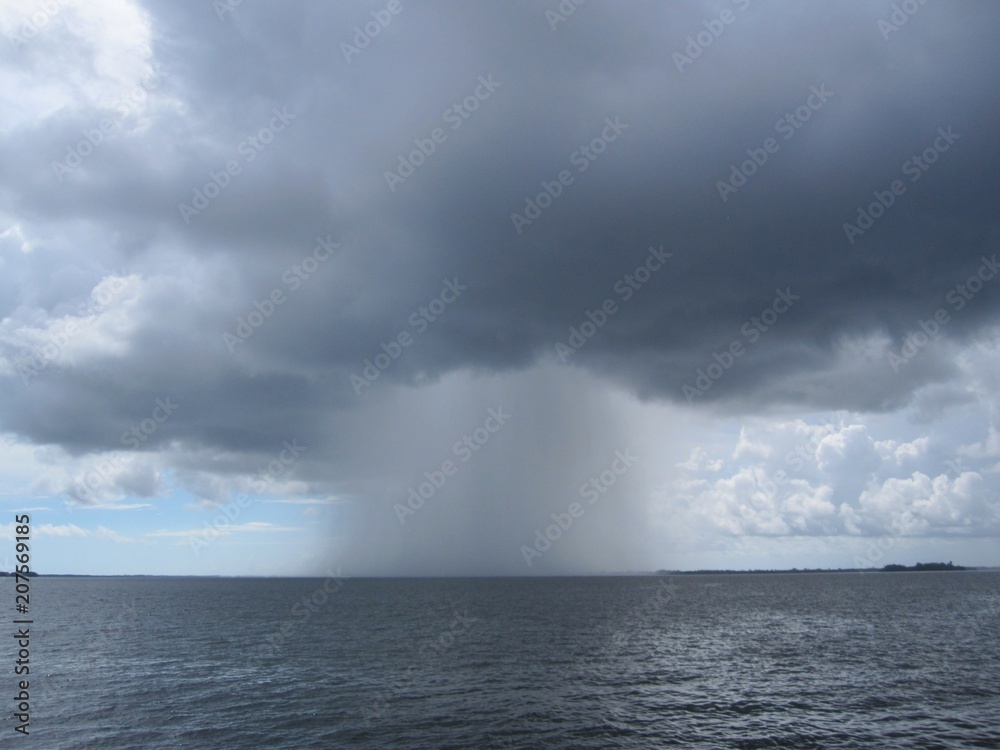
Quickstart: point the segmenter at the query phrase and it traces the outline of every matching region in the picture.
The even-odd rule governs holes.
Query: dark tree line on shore
[[[879,568],[821,569],[805,569],[743,570],[709,570],[675,571],[660,570],[656,571],[656,575],[720,574],[781,573],[785,574],[800,573],[832,573],[841,572],[846,573],[875,572],[904,572],[961,571],[970,570],[971,568],[955,565],[950,561],[946,563],[940,562],[918,563],[912,566],[889,564]]]

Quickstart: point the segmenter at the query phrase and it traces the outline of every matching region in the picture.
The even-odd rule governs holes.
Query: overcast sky
[[[16,513],[31,515],[33,567],[41,572],[314,575],[340,566],[344,575],[549,574],[700,568],[851,567],[938,560],[1000,565],[1000,212],[999,5],[989,0],[921,3],[724,0],[697,2],[366,2],[9,0],[0,11],[0,497],[9,568]]]

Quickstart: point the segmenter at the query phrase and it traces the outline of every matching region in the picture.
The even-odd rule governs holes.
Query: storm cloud
[[[91,505],[132,506],[134,515],[191,505],[169,528],[196,527],[241,491],[263,499],[318,498],[305,522],[325,530],[296,571],[343,558],[360,572],[437,574],[639,569],[676,562],[667,527],[699,528],[707,540],[878,536],[897,512],[934,500],[916,537],[998,533],[996,410],[997,249],[999,9],[992,2],[634,2],[410,3],[144,2],[19,3],[5,12],[0,175],[0,428],[47,469],[11,495],[62,514]],[[813,468],[747,516],[738,510],[766,471],[739,452],[733,436],[752,423],[762,444],[821,426],[820,416],[835,428],[809,449]],[[626,448],[640,459],[603,498],[530,569],[519,551]],[[458,471],[403,523],[394,507],[450,459]],[[453,448],[501,407],[513,416],[465,461]],[[723,462],[727,476],[697,477],[692,455]],[[976,477],[950,476],[941,462],[962,455]],[[293,439],[306,448],[291,464],[276,458]],[[94,464],[119,457],[87,492]],[[162,422],[157,399],[179,405]],[[257,502],[238,521],[257,519]]]

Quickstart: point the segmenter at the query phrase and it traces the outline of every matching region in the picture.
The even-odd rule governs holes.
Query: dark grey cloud
[[[895,411],[914,401],[928,419],[967,399],[954,354],[997,323],[996,280],[958,306],[949,296],[998,251],[999,100],[994,83],[1000,10],[990,2],[927,3],[885,38],[893,4],[804,2],[586,3],[552,28],[553,3],[409,3],[348,62],[342,49],[385,3],[242,2],[220,18],[211,4],[187,5],[151,0],[141,5],[151,28],[148,61],[138,38],[141,69],[122,90],[144,87],[143,101],[114,114],[112,95],[96,100],[84,76],[70,76],[42,102],[25,103],[0,134],[0,191],[4,228],[0,304],[5,387],[0,398],[0,429],[79,455],[119,448],[120,434],[168,394],[183,406],[141,449],[164,451],[193,485],[200,471],[250,472],[292,436],[314,448],[295,470],[316,488],[366,495],[405,446],[366,453],[355,442],[394,419],[386,411],[397,397],[465,373],[514,375],[559,360],[557,348],[610,298],[616,309],[561,369],[568,380],[588,372],[651,401],[694,402],[726,415],[773,409]],[[2,63],[32,85],[47,80],[46,54],[79,57],[84,70],[101,72],[99,45],[77,44],[61,30],[9,53]],[[38,352],[109,276],[135,279],[53,358]],[[887,357],[940,308],[950,313],[936,343],[895,369]],[[843,229],[897,180],[906,188],[868,230],[852,239]],[[114,130],[60,180],[53,166],[108,116]],[[518,228],[511,218],[565,171],[573,178],[531,223]],[[403,332],[413,339],[360,395],[353,380]],[[232,353],[225,339],[275,291],[284,299]],[[627,296],[617,284],[647,260],[651,246],[671,255]],[[744,351],[692,400],[684,390],[737,343]],[[723,200],[718,183],[755,154],[768,159]],[[403,181],[385,179],[422,143],[435,146]],[[468,288],[438,314],[423,313],[449,281]],[[691,39],[721,25],[721,32],[680,70],[674,53],[690,54]],[[796,299],[765,331],[753,322],[783,294]],[[340,247],[291,284],[322,237]],[[911,160],[938,142],[933,165],[915,172]],[[186,221],[178,205],[197,205],[196,191],[216,195]],[[27,357],[47,365],[25,381],[17,370]],[[420,435],[429,416],[405,423],[403,433]],[[603,136],[592,161],[579,150]],[[212,464],[216,452],[232,452],[232,461]]]

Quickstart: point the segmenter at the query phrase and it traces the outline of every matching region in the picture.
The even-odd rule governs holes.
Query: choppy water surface
[[[111,578],[84,579],[40,578],[32,582],[32,738],[17,738],[9,709],[0,720],[4,746],[17,740],[39,748],[655,748],[1000,748],[1000,573],[936,573],[688,576],[619,578],[399,580]],[[6,669],[9,695],[15,675]]]

